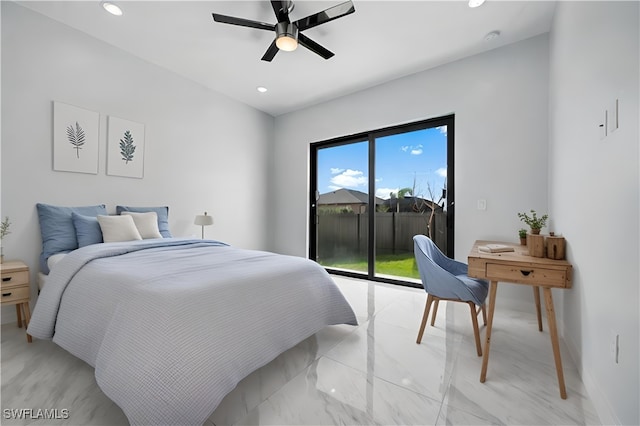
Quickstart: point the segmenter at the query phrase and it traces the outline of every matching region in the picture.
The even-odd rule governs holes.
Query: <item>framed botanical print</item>
[[[107,166],[107,175],[130,177],[135,178],[143,178],[144,168],[144,160],[145,128],[144,124],[131,121],[112,116],[109,116],[108,121]]]
[[[53,108],[54,112],[53,117],[53,169],[59,171],[98,174],[99,148],[99,113],[63,103],[54,101]]]

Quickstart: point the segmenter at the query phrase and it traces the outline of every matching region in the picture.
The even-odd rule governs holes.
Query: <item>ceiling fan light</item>
[[[276,45],[280,50],[287,51],[293,51],[297,49],[298,43],[298,28],[292,23],[281,22],[276,25]]]
[[[289,36],[279,36],[276,41],[276,45],[280,50],[287,51],[293,51],[297,49],[298,43],[296,39]]]

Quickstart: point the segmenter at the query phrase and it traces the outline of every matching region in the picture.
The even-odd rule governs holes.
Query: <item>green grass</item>
[[[401,277],[414,278],[418,279],[420,278],[413,254],[392,255],[380,255],[376,256],[376,265],[375,270],[377,274],[390,275]],[[326,267],[352,270],[367,273],[367,263],[366,259],[355,259],[350,261],[330,260],[321,261],[320,264]]]

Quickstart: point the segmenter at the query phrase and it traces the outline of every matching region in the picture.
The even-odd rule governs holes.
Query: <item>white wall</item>
[[[575,271],[573,289],[564,293],[564,338],[579,366],[583,379],[604,424],[640,425],[639,404],[640,399],[639,386],[639,263],[639,138],[639,2],[559,2],[550,39],[550,108],[549,195],[552,216],[568,241],[567,253]],[[618,97],[620,103],[620,128],[605,139],[600,141],[598,126],[603,120],[604,111],[608,103]],[[620,357],[617,366],[612,360],[609,351],[612,332],[620,335]]]
[[[34,288],[41,243],[35,204],[39,202],[68,206],[104,203],[112,213],[117,205],[170,205],[170,228],[175,236],[200,236],[200,228],[193,225],[194,216],[206,210],[214,217],[215,225],[206,229],[206,237],[223,240],[240,247],[266,249],[266,215],[260,213],[267,210],[267,178],[274,123],[272,117],[196,84],[78,31],[10,2],[2,2],[2,175],[1,214],[12,219],[11,233],[4,241],[6,258],[22,258],[32,269]],[[52,103],[56,100],[101,113],[99,173],[95,175],[52,171]],[[144,169],[144,179],[106,176],[106,118],[108,114],[143,123],[146,127]],[[6,309],[2,321],[15,320],[15,309]]]
[[[517,230],[523,225],[515,213],[533,208],[540,212],[547,211],[548,37],[543,35],[406,77],[319,105],[277,117],[275,127],[274,181],[272,186],[271,241],[273,251],[301,256],[307,256],[309,143],[408,122],[455,113],[455,256],[464,261],[475,239],[496,239],[518,241]],[[525,309],[533,309],[531,289],[504,285],[498,290],[501,297],[522,300]],[[486,211],[476,210],[477,199],[484,199],[488,202]]]

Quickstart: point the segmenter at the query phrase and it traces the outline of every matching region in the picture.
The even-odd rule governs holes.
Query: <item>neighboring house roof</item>
[[[367,204],[369,200],[369,195],[360,191],[342,188],[332,192],[320,194],[318,201],[318,205],[332,205],[355,204]],[[376,197],[376,204],[382,204],[385,200]]]

